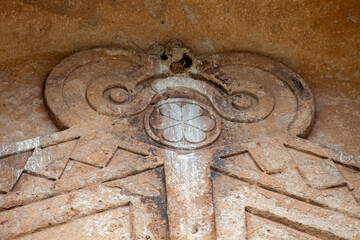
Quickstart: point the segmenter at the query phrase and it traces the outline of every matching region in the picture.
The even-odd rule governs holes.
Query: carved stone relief
[[[360,174],[360,157],[332,149],[305,139],[314,121],[315,108],[312,93],[302,78],[284,65],[264,57],[248,53],[229,53],[210,56],[195,56],[177,40],[171,40],[165,46],[155,45],[146,53],[119,49],[96,49],[79,52],[65,59],[53,69],[46,80],[44,96],[50,115],[61,130],[54,134],[20,142],[0,146],[0,239],[85,239],[360,239],[360,190],[350,181]],[[73,232],[79,226],[80,231]]]

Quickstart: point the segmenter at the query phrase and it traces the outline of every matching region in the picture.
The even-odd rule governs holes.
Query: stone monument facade
[[[117,49],[95,49],[82,51],[65,59],[51,71],[45,82],[44,98],[50,115],[60,130],[54,134],[0,146],[0,239],[226,239],[360,239],[360,195],[352,180],[359,175],[360,157],[306,140],[314,121],[315,109],[313,96],[308,86],[300,76],[282,64],[258,55],[247,53],[227,53],[208,56],[195,56],[177,40],[170,40],[165,46],[154,45],[146,52]],[[36,177],[27,180],[24,174]]]

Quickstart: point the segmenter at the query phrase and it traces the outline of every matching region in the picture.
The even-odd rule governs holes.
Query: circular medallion
[[[161,101],[148,111],[144,121],[146,130],[149,136],[156,141],[167,146],[182,149],[194,149],[209,145],[217,139],[221,131],[221,126],[217,116],[209,106],[196,101],[180,98],[175,98]]]

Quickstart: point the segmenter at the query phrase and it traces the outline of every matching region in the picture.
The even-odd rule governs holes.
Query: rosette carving
[[[186,99],[169,99],[158,103],[155,107],[146,114],[145,119],[145,127],[147,132],[154,140],[171,147],[186,149],[193,149],[208,145],[217,139],[221,130],[220,122],[217,116],[212,112],[211,108],[198,102]]]

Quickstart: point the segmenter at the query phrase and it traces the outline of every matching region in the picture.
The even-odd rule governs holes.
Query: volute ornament
[[[102,217],[106,218],[103,229],[116,228],[102,234],[108,238],[137,239],[253,239],[255,229],[264,236],[275,236],[277,231],[263,231],[259,224],[274,229],[281,229],[297,239],[359,239],[360,220],[359,192],[342,173],[339,166],[360,171],[360,157],[305,140],[314,122],[315,111],[314,98],[308,86],[300,76],[284,65],[268,58],[250,53],[226,53],[209,56],[196,56],[178,40],[174,39],[163,45],[154,45],[146,52],[118,49],[94,49],[81,51],[65,59],[54,68],[46,79],[44,96],[50,115],[61,131],[47,136],[0,146],[0,205],[0,238],[42,239],[59,231],[71,231],[73,224],[85,226],[84,222]],[[54,182],[50,186],[40,185],[16,193],[12,190],[24,173]],[[93,170],[71,176],[71,165]],[[42,213],[36,216],[39,221],[26,225],[38,210]],[[113,224],[118,218],[124,219],[121,224]],[[25,221],[14,218],[18,212]]]

